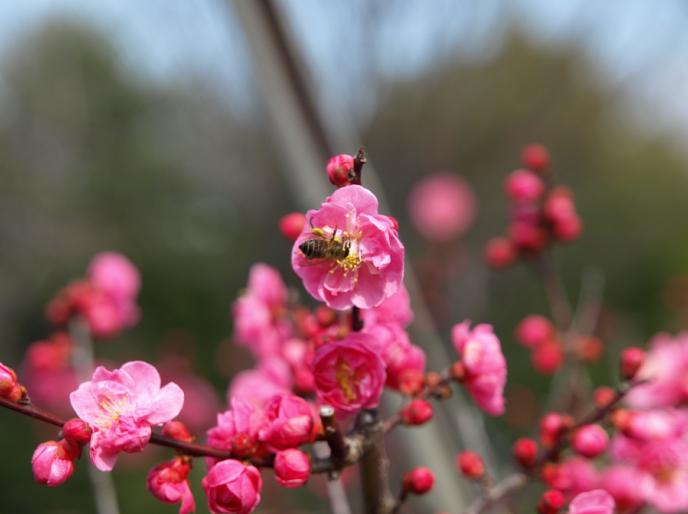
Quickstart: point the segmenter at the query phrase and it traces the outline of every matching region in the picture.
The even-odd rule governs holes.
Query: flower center
[[[117,422],[121,416],[130,410],[130,403],[128,397],[121,397],[114,399],[110,397],[103,397],[98,404],[101,410],[98,417],[98,426],[105,428],[111,427],[113,423]]]
[[[347,363],[340,359],[339,359],[335,366],[335,376],[337,382],[341,388],[347,402],[351,402],[357,398],[357,393],[355,387],[355,374],[351,367]]]

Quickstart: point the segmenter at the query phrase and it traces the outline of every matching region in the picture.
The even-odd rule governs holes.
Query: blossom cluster
[[[548,151],[540,145],[531,145],[523,148],[522,159],[524,167],[514,171],[505,179],[504,190],[509,201],[509,224],[504,236],[495,237],[489,240],[485,248],[485,258],[490,265],[496,268],[502,268],[512,263],[519,257],[529,257],[538,254],[553,242],[573,242],[581,235],[583,227],[582,222],[576,210],[572,191],[564,186],[553,186]]]

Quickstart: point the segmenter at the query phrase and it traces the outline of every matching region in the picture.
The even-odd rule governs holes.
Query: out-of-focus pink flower
[[[531,361],[535,369],[542,374],[549,375],[553,374],[560,368],[564,361],[565,355],[562,344],[557,340],[552,339],[533,348],[531,355]]]
[[[48,441],[38,445],[32,457],[32,466],[34,478],[37,482],[52,487],[60,485],[66,481],[73,474],[74,468],[74,461],[78,456],[78,447],[69,447],[65,441]]]
[[[501,415],[505,409],[504,389],[506,382],[507,371],[506,362],[501,350],[501,344],[490,325],[480,324],[471,331],[469,320],[462,323],[455,325],[452,332],[453,343],[463,365],[465,373],[463,383],[479,407],[488,413],[494,415]]]
[[[407,327],[413,320],[414,315],[410,303],[410,297],[405,285],[402,283],[396,293],[388,298],[375,308],[361,310],[362,318],[364,322],[364,327],[382,323],[393,323],[398,325],[403,328]]]
[[[278,271],[266,264],[258,263],[251,267],[246,293],[235,301],[232,308],[235,326],[235,338],[238,343],[248,348],[259,358],[269,357],[278,354],[282,344],[290,335],[289,327],[283,318],[287,296],[287,289]]]
[[[366,343],[369,337],[359,333],[352,333],[344,340],[326,344],[318,349],[315,355],[313,367],[317,395],[320,403],[330,405],[341,412],[355,412],[361,409],[374,407],[378,405],[386,377],[384,363],[377,353],[369,348]]]
[[[60,371],[69,366],[71,353],[72,344],[71,340],[67,334],[63,332],[56,332],[50,336],[48,340],[37,341],[31,344],[27,350],[26,355],[26,363],[32,370],[39,371]]]
[[[311,469],[310,459],[308,455],[302,451],[297,449],[287,449],[277,453],[275,459],[274,466],[275,476],[280,485],[287,488],[296,488],[305,484],[309,480]]]
[[[341,187],[347,185],[351,181],[350,173],[354,165],[354,157],[347,154],[340,154],[330,158],[327,164],[326,169],[330,182],[337,187]]]
[[[589,424],[581,427],[576,430],[572,438],[572,446],[577,453],[585,457],[592,458],[602,454],[606,449],[609,442],[609,437],[606,431],[600,426],[596,424]]]
[[[688,411],[668,408],[645,411],[633,411],[629,417],[628,422],[623,431],[625,435],[635,439],[639,439],[647,441],[664,439],[683,436],[688,428]]]
[[[295,240],[303,230],[306,223],[305,215],[300,212],[292,212],[281,217],[279,221],[279,229],[284,236],[291,241]]]
[[[631,466],[616,465],[606,468],[601,474],[599,486],[611,494],[619,508],[624,512],[633,508],[639,507],[644,502],[643,491],[644,488],[642,484],[646,480],[646,476],[636,468]]]
[[[266,422],[259,432],[259,439],[274,450],[282,450],[300,445],[310,440],[313,432],[313,425],[312,410],[308,402],[298,396],[290,395],[278,395],[266,404],[265,409]]]
[[[507,195],[511,200],[519,202],[533,202],[539,199],[542,195],[545,189],[544,184],[540,178],[532,171],[524,169],[520,169],[511,173],[507,178],[505,182],[505,191]]]
[[[88,277],[93,285],[110,296],[120,301],[133,301],[139,292],[140,286],[140,277],[138,271],[131,261],[121,254],[114,252],[103,252],[95,255],[89,266],[88,273]]]
[[[120,368],[111,372],[100,365],[94,372],[91,381],[84,382],[69,395],[72,406],[79,417],[91,425],[94,431],[90,446],[90,454],[93,464],[102,471],[111,471],[120,452],[137,452],[143,450],[151,437],[151,425],[160,425],[174,418],[181,411],[184,401],[184,392],[174,383],[169,383],[161,388],[161,381],[157,369],[144,361],[133,361],[125,364]]]
[[[550,339],[554,335],[555,331],[551,322],[543,316],[539,315],[529,315],[519,322],[516,328],[515,335],[518,342],[527,347],[532,348],[544,343]]]
[[[555,472],[550,481],[550,485],[557,489],[570,494],[576,494],[596,488],[598,486],[599,476],[595,467],[589,460],[579,457],[572,457],[567,459],[557,466]]]
[[[400,326],[392,323],[381,323],[364,327],[363,334],[370,335],[369,346],[376,350],[385,363],[387,376],[386,385],[394,390],[402,390],[408,382],[412,382],[424,374],[426,359],[424,351],[410,342],[408,335]]]
[[[175,504],[180,503],[179,514],[188,514],[194,512],[196,508],[195,502],[189,484],[188,477],[191,467],[189,460],[182,457],[178,457],[172,460],[164,462],[151,469],[147,477],[147,488],[156,498],[165,503]]]
[[[652,339],[644,363],[636,375],[637,380],[649,381],[648,383],[634,387],[627,396],[627,403],[633,407],[642,409],[678,405],[688,398],[685,376],[688,371],[688,332],[683,332],[673,338],[668,334],[659,334]]]
[[[614,514],[615,504],[613,497],[608,492],[598,489],[578,494],[571,502],[569,508],[569,514]]]
[[[336,190],[321,206],[319,210],[310,210],[307,214],[308,224],[295,243],[292,252],[292,266],[297,275],[303,280],[305,289],[316,299],[325,302],[329,307],[342,310],[355,306],[364,309],[375,307],[397,292],[403,279],[404,267],[404,248],[389,218],[379,214],[377,198],[368,190],[357,184]],[[345,257],[309,259],[299,247],[308,240],[320,238],[329,240],[333,237],[339,238],[343,247],[348,249]]]
[[[208,444],[213,447],[224,450],[230,450],[237,455],[242,457],[249,456],[256,452],[258,445],[259,430],[265,426],[266,420],[264,410],[238,398],[232,398],[231,403],[231,409],[219,414],[217,418],[217,425],[208,431]]]
[[[237,374],[231,383],[227,393],[228,399],[235,398],[240,398],[245,401],[258,406],[262,406],[275,395],[289,393],[290,389],[272,375],[260,368],[243,371]]]
[[[248,514],[254,511],[261,499],[260,492],[262,488],[262,479],[260,473],[255,467],[250,465],[246,466],[237,460],[229,459],[220,462],[211,467],[206,477],[202,478],[202,486],[207,496],[209,510],[215,514],[229,513],[234,514]]]
[[[474,222],[477,212],[477,200],[472,188],[464,179],[452,172],[437,172],[423,179],[415,185],[409,196],[408,207],[411,220],[417,231],[426,238],[432,241],[449,241],[462,235]]]

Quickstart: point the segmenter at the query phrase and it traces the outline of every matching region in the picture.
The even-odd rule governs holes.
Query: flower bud
[[[544,191],[544,185],[541,179],[533,172],[525,169],[520,169],[511,173],[507,178],[505,182],[505,191],[507,195],[511,200],[519,202],[533,202],[540,198]]]
[[[593,458],[599,456],[606,450],[609,441],[609,437],[607,433],[603,428],[596,424],[589,424],[581,427],[573,433],[572,442],[572,448],[579,454],[588,458]]]
[[[583,226],[582,221],[578,215],[573,215],[559,221],[553,225],[553,233],[555,238],[560,241],[567,242],[572,242],[578,239],[583,231]]]
[[[572,421],[569,416],[565,416],[557,413],[547,413],[543,418],[540,424],[540,436],[542,444],[546,447],[551,447],[567,429],[572,426]]]
[[[522,467],[527,469],[531,468],[536,464],[538,448],[536,441],[530,438],[520,438],[513,444],[513,454],[515,459]]]
[[[406,396],[412,396],[420,392],[424,386],[424,377],[423,373],[415,370],[409,370],[401,376],[399,383],[399,391]]]
[[[614,427],[618,430],[625,435],[629,435],[635,414],[633,411],[626,409],[618,409],[613,412],[611,418],[611,422]]]
[[[306,218],[304,214],[300,212],[292,212],[281,217],[278,223],[280,231],[284,237],[291,241],[295,241],[303,230],[306,223]]]
[[[543,214],[546,220],[554,224],[562,222],[573,217],[577,216],[572,191],[566,187],[560,186],[553,189],[547,197],[543,206]]]
[[[60,485],[66,481],[72,474],[74,470],[74,458],[63,442],[48,441],[38,445],[32,457],[32,467],[35,480],[39,483],[52,487]]]
[[[543,494],[537,506],[537,510],[539,514],[555,514],[563,508],[565,503],[565,499],[563,494],[561,491],[554,489],[550,489]]]
[[[485,260],[489,266],[495,269],[501,269],[513,263],[516,259],[518,254],[515,246],[510,239],[503,237],[494,237],[487,242],[484,253]]]
[[[540,345],[546,342],[552,338],[555,332],[554,326],[546,317],[539,315],[529,315],[519,322],[515,331],[515,336],[518,342],[527,347],[532,348]]]
[[[413,400],[403,407],[400,413],[401,418],[406,425],[411,425],[416,426],[421,425],[429,421],[433,416],[433,409],[431,404],[426,400],[418,398]]]
[[[630,347],[623,350],[620,360],[620,369],[622,378],[626,380],[632,380],[644,362],[646,354],[645,351],[637,347]]]
[[[188,457],[178,457],[172,460],[164,462],[156,466],[150,470],[147,476],[147,489],[159,500],[165,503],[174,504],[181,503],[179,513],[182,514],[188,514],[196,511],[196,506],[188,481],[188,476],[191,469],[191,459]]]
[[[296,488],[302,486],[308,481],[311,471],[311,465],[309,456],[301,450],[291,448],[278,452],[275,457],[274,466],[275,476],[280,485],[287,488]]]
[[[531,252],[538,252],[544,248],[548,241],[548,236],[546,231],[538,225],[521,222],[513,222],[508,228],[508,234],[516,247],[520,250]]]
[[[16,373],[12,369],[1,363],[0,364],[0,397],[7,397],[17,384],[17,378]]]
[[[404,475],[403,480],[403,487],[405,491],[419,495],[424,494],[430,491],[434,485],[435,477],[431,469],[424,467],[416,467]]]
[[[598,408],[603,408],[609,405],[614,399],[616,395],[615,391],[611,388],[606,386],[601,386],[596,389],[593,393],[593,400],[595,404]]]
[[[464,451],[457,456],[456,463],[457,467],[466,478],[473,479],[479,479],[483,477],[485,473],[485,466],[482,458],[478,453],[471,451]]]
[[[19,403],[27,398],[27,391],[25,387],[17,383],[3,396],[8,400],[15,403]]]
[[[550,166],[550,156],[548,150],[543,145],[537,144],[530,144],[523,148],[521,155],[522,164],[527,168],[537,173],[542,173]]]
[[[461,361],[455,361],[450,368],[450,374],[453,380],[459,383],[461,383],[465,380],[466,376],[466,372],[465,367]]]
[[[331,158],[328,162],[326,168],[329,180],[334,186],[341,187],[349,184],[351,177],[350,173],[352,172],[354,164],[354,157],[347,154],[340,154]]]
[[[531,361],[534,368],[539,372],[546,375],[554,374],[560,367],[563,363],[565,355],[562,345],[557,340],[551,340],[534,348],[531,355]]]
[[[598,361],[602,356],[604,352],[603,342],[597,337],[593,336],[589,336],[587,337],[580,337],[576,339],[574,349],[577,358],[584,362],[589,362],[589,363]]]
[[[62,430],[64,439],[73,445],[80,447],[89,443],[92,435],[92,430],[89,424],[78,418],[74,418],[67,421],[63,426]]]
[[[186,442],[191,442],[195,439],[189,432],[188,428],[186,426],[183,422],[177,420],[173,420],[165,424],[162,431],[163,435],[179,441]]]

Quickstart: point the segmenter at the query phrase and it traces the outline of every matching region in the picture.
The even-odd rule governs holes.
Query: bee
[[[316,237],[307,240],[299,245],[299,249],[308,260],[317,259],[321,259],[332,260],[340,262],[345,260],[349,255],[351,247],[351,241],[337,237],[337,231],[336,227],[331,238],[327,238],[322,229],[318,228],[312,228],[312,232]]]

